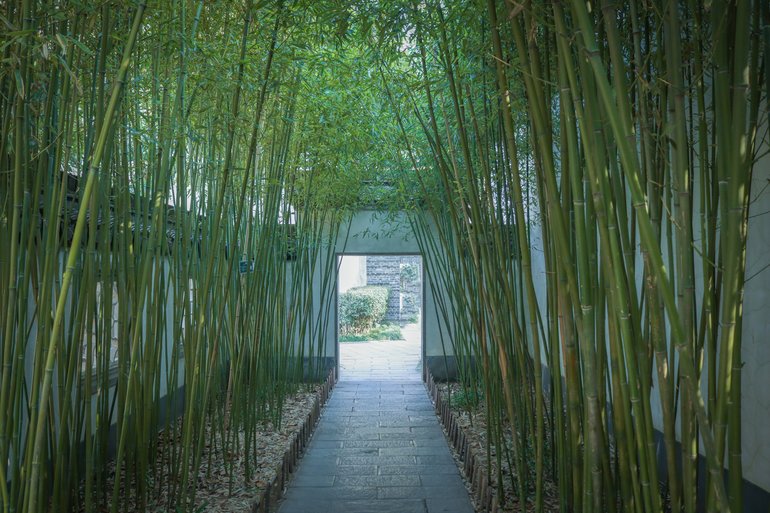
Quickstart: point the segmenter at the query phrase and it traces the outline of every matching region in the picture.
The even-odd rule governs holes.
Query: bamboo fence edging
[[[292,475],[298,466],[299,459],[303,454],[318,422],[323,408],[328,400],[336,381],[336,372],[332,368],[324,384],[319,397],[315,399],[313,406],[299,430],[294,436],[293,440],[286,450],[279,466],[275,468],[275,476],[256,502],[251,506],[251,513],[270,513],[277,510],[278,503],[283,496]]]
[[[462,461],[461,468],[471,487],[471,496],[475,506],[479,511],[487,513],[498,513],[500,510],[497,499],[489,484],[489,477],[484,466],[480,464],[476,453],[472,448],[463,428],[457,422],[456,417],[452,412],[436,384],[432,374],[426,370],[426,383],[431,398],[434,404],[435,411],[443,426],[448,440],[459,455]]]

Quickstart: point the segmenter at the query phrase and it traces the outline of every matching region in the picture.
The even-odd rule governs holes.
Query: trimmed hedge
[[[355,287],[340,295],[339,304],[339,315],[340,331],[341,335],[359,334],[383,322],[387,309],[390,290],[383,286],[365,286],[363,287]]]

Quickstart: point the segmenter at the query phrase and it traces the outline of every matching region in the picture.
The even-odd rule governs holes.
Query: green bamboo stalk
[[[240,47],[240,61],[238,68],[237,77],[233,94],[230,114],[232,119],[228,127],[222,180],[219,185],[219,190],[213,212],[214,225],[211,232],[214,236],[212,247],[216,247],[219,239],[221,218],[223,214],[225,193],[232,165],[235,124],[234,120],[237,120],[240,104],[241,85],[244,72],[244,60],[249,29],[252,17],[250,1],[246,7],[246,13]],[[181,461],[186,462],[192,461],[195,469],[201,449],[195,449],[192,456],[190,452],[192,448],[193,424],[195,416],[193,403],[188,403],[188,409],[185,419],[184,439],[183,443],[184,453]],[[197,321],[193,345],[199,346],[202,335],[202,328],[205,323],[205,309],[206,301],[201,301],[196,313]],[[203,277],[203,291],[209,291],[212,284],[214,261],[213,257],[209,257]],[[191,384],[191,391],[195,391],[199,384],[200,362],[196,357],[195,368]],[[185,490],[188,480],[188,467],[185,462],[182,471],[182,489]],[[201,425],[195,429],[195,433],[200,433]],[[205,410],[205,401],[202,409]]]
[[[41,387],[39,404],[43,405],[37,420],[34,436],[34,452],[30,472],[29,494],[25,500],[25,509],[29,511],[37,511],[37,504],[40,499],[38,488],[41,471],[43,446],[45,439],[46,418],[55,356],[63,322],[64,309],[67,295],[80,249],[80,244],[84,230],[89,197],[96,181],[96,177],[106,145],[110,124],[106,123],[101,129],[94,151],[85,187],[71,247],[67,261],[67,266],[60,291],[46,359],[45,374]],[[145,8],[145,4],[139,4],[124,52],[119,72],[110,98],[110,102],[105,112],[106,119],[111,119],[116,109],[131,57]]]
[[[11,235],[9,254],[9,268],[7,281],[8,291],[5,307],[4,323],[4,343],[2,362],[3,375],[0,393],[0,411],[4,412],[8,411],[9,393],[11,389],[12,341],[16,324],[15,314],[17,306],[16,299],[19,284],[17,279],[19,238],[15,236],[19,231],[22,208],[22,179],[25,174],[24,149],[25,133],[27,129],[25,111],[25,85],[27,60],[22,58],[16,74],[14,115],[15,119],[13,178],[13,210],[11,224]],[[30,12],[31,8],[29,0],[25,0],[20,6],[19,15],[22,31],[29,30]],[[7,439],[10,434],[6,431],[12,426],[4,424],[0,429],[0,461],[7,462]],[[8,494],[4,474],[1,486],[4,508],[8,509]],[[24,52],[26,38],[21,38],[19,42],[19,54]]]

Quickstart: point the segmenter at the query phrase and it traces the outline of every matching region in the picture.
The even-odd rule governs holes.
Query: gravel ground
[[[511,475],[515,472],[509,465],[504,453],[501,459],[502,484],[498,482],[497,447],[491,443],[487,453],[487,415],[486,406],[482,400],[476,408],[469,413],[468,409],[459,407],[453,399],[451,409],[456,418],[458,424],[464,432],[472,451],[476,456],[478,462],[485,468],[490,464],[491,470],[489,477],[491,489],[497,494],[501,485],[504,501],[499,511],[508,512],[534,511],[534,505],[529,501],[524,509],[518,500],[511,481]],[[558,491],[554,482],[546,476],[546,480],[544,484],[544,501],[545,511],[559,511]],[[453,395],[462,391],[461,385],[456,383],[436,384],[445,398],[450,388]],[[468,481],[470,476],[465,477],[459,455],[453,450],[457,461],[464,478]],[[511,441],[510,429],[506,429],[504,437],[509,448]],[[477,511],[482,511],[478,504],[473,503]],[[534,489],[530,494],[530,499],[534,499]],[[534,460],[530,463],[534,470]]]
[[[198,512],[249,512],[254,504],[276,476],[286,451],[312,409],[316,398],[320,399],[322,385],[312,385],[285,399],[282,423],[279,429],[268,421],[261,423],[257,429],[256,444],[256,460],[251,460],[252,479],[245,481],[244,432],[229,432],[230,436],[238,436],[240,451],[223,453],[219,426],[213,447],[209,442],[212,425],[209,418],[205,427],[206,439],[201,458],[201,464],[197,474],[197,487],[194,507],[187,510]],[[151,488],[146,506],[139,505],[133,496],[128,499],[128,506],[125,510],[121,505],[120,511],[134,513],[176,511],[176,504],[171,503],[168,493],[168,475],[148,475],[146,481]],[[160,432],[156,456],[160,473],[165,473],[172,448],[164,432]],[[115,471],[114,463],[110,463],[106,471],[105,494],[109,495],[113,487]],[[174,435],[177,440],[177,452],[181,444],[181,418],[176,423]],[[110,511],[108,506],[97,511]]]

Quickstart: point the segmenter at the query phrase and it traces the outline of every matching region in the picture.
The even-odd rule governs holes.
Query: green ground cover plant
[[[403,335],[399,326],[394,324],[384,324],[382,325],[375,326],[360,333],[350,333],[339,336],[339,341],[343,342],[380,341],[385,340],[403,340]]]

